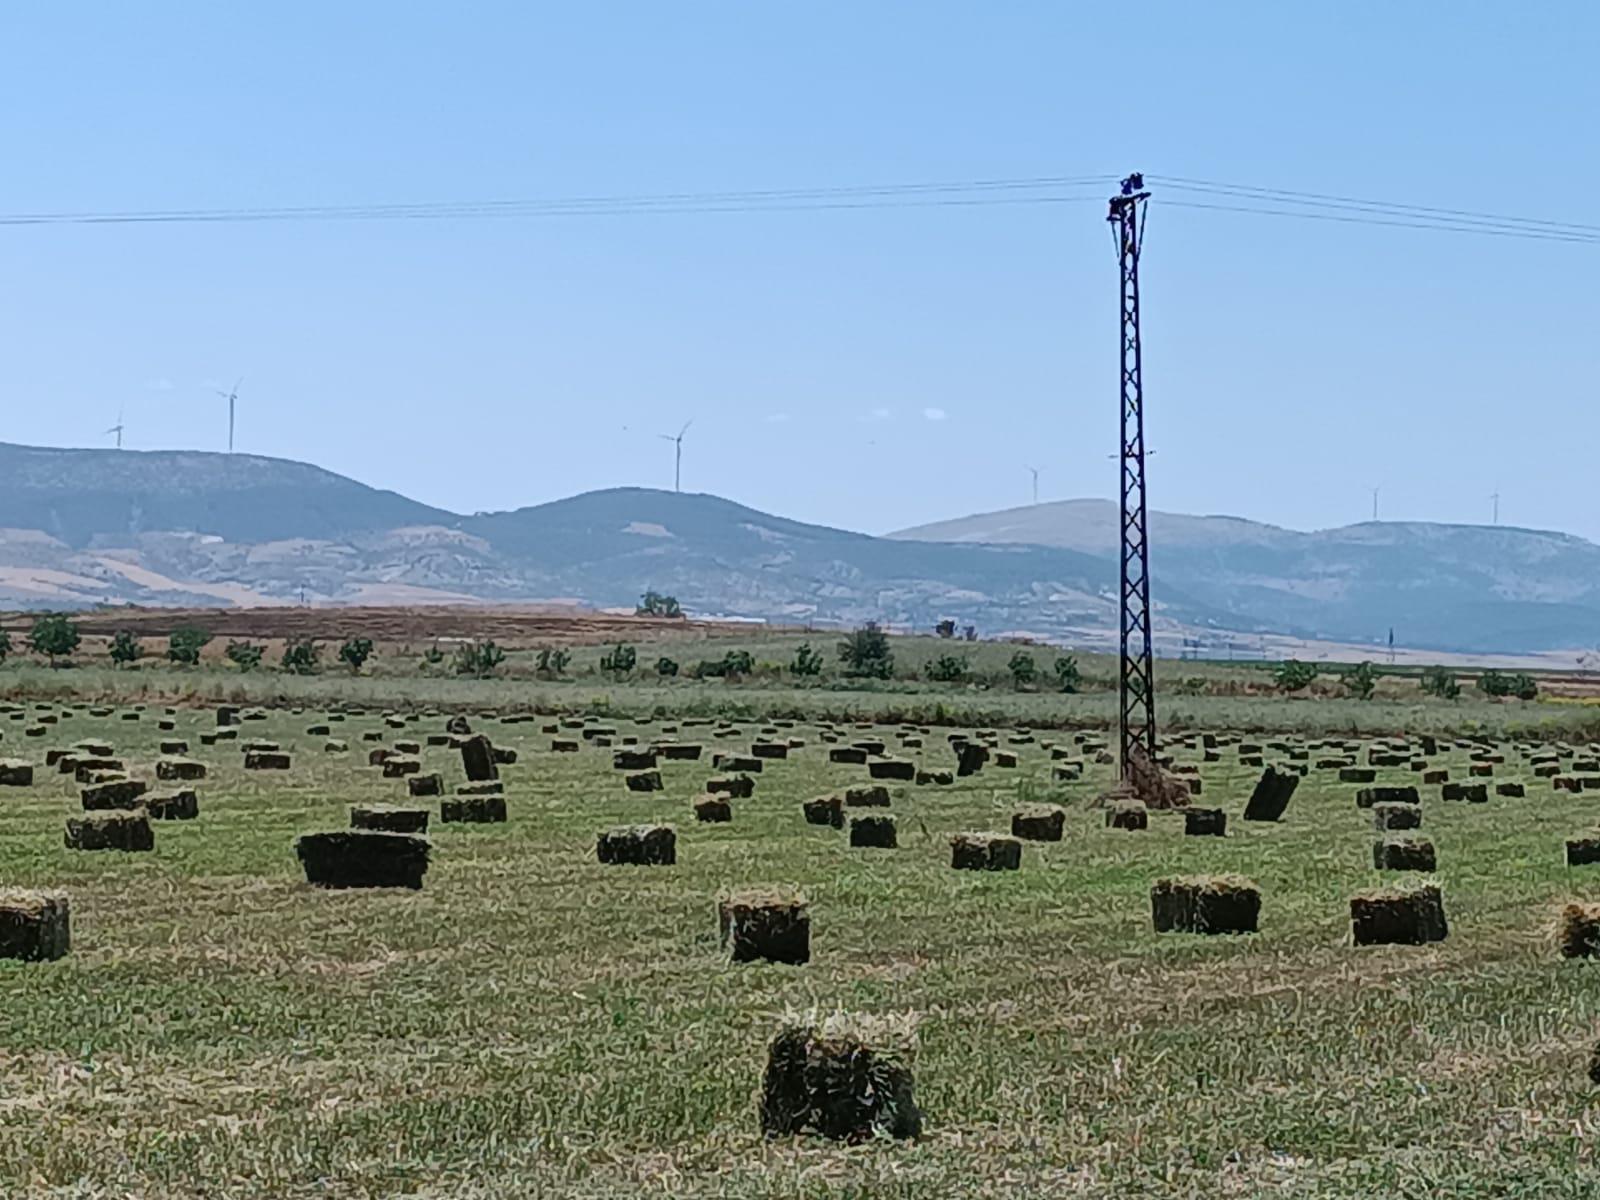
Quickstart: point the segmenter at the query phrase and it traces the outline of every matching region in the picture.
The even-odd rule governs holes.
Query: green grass
[[[1597,793],[1553,793],[1529,776],[1530,798],[1469,807],[1427,800],[1424,833],[1438,845],[1451,938],[1435,947],[1356,949],[1348,944],[1348,896],[1372,883],[1369,823],[1349,788],[1313,772],[1279,826],[1235,826],[1226,840],[1189,839],[1164,815],[1144,834],[1107,830],[1087,800],[1108,782],[1107,767],[1064,789],[1050,783],[1048,752],[1028,745],[1019,771],[988,770],[953,787],[898,790],[899,851],[849,851],[843,834],[802,824],[800,800],[860,779],[861,769],[828,764],[813,728],[791,762],[771,764],[729,826],[695,826],[687,805],[712,771],[709,763],[662,763],[666,794],[631,796],[603,750],[553,756],[537,724],[476,723],[522,756],[507,774],[510,823],[434,829],[435,861],[420,894],[315,892],[304,885],[290,847],[296,833],[346,826],[348,805],[404,795],[365,763],[373,715],[334,726],[352,753],[330,757],[304,731],[321,713],[279,711],[243,730],[294,746],[289,776],[243,772],[234,746],[199,747],[211,713],[184,709],[178,732],[211,767],[198,822],[159,824],[153,855],[70,853],[60,831],[78,801],[68,777],[43,773],[33,790],[0,790],[0,880],[70,892],[75,950],[58,964],[0,963],[0,1195],[877,1197],[1126,1196],[1591,1196],[1600,1183],[1591,1152],[1596,1093],[1583,1068],[1600,1031],[1600,967],[1558,959],[1551,924],[1564,898],[1600,899],[1600,879],[1562,866],[1562,839],[1600,821]],[[917,1145],[765,1144],[754,1109],[766,1043],[786,1011],[816,1008],[917,1015],[917,1085],[927,1133]],[[812,898],[814,961],[804,968],[727,965],[716,947],[714,897],[730,885],[797,884]],[[1209,940],[1151,933],[1147,890],[1162,875],[1227,872],[1256,879],[1265,895],[1260,934]],[[1027,845],[1020,873],[982,876],[948,869],[949,832],[1004,828],[1020,795],[1068,803],[1068,838],[1056,846]],[[160,738],[150,711],[137,723],[73,715],[39,740],[0,720],[0,753],[42,761],[44,747],[96,736],[113,742],[145,776]],[[676,868],[603,868],[593,858],[596,831],[649,818],[679,826]],[[1204,769],[1205,801],[1239,813],[1253,775],[1227,755]],[[432,748],[427,767],[460,779],[458,756]],[[921,756],[942,767],[952,760],[936,730]],[[443,729],[439,716],[386,739]],[[1464,753],[1442,756],[1464,778]]]

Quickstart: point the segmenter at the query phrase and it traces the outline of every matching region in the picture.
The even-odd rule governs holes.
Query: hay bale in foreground
[[[34,766],[27,761],[15,759],[0,759],[0,786],[21,787],[32,786],[34,778]]]
[[[1227,813],[1221,809],[1190,809],[1185,810],[1185,836],[1207,836],[1226,837]]]
[[[659,770],[647,770],[625,776],[625,783],[628,790],[634,792],[651,792],[664,790],[664,784]]]
[[[844,817],[841,799],[838,795],[829,795],[804,801],[802,805],[804,819],[808,824],[838,828],[842,828],[844,824]]]
[[[399,833],[427,833],[430,811],[424,808],[411,808],[383,805],[357,805],[350,809],[351,828],[358,829]]]
[[[732,811],[730,802],[723,796],[715,794],[708,794],[696,798],[692,803],[692,810],[697,821],[703,823],[727,823],[732,821]]]
[[[885,1135],[896,1138],[915,1138],[921,1133],[921,1114],[915,1103],[912,1062],[916,1042],[909,1022],[839,1013],[820,1022],[804,1019],[788,1022],[770,1043],[763,1079],[759,1118],[762,1131],[769,1139],[811,1133],[838,1141],[861,1142]]]
[[[414,834],[356,829],[303,835],[295,840],[295,852],[304,868],[308,885],[331,888],[377,888],[396,887],[420,889],[429,863],[430,845],[428,839]]]
[[[142,800],[150,819],[155,820],[189,820],[198,818],[198,795],[193,789],[182,789],[173,792],[146,795]]]
[[[1566,958],[1591,958],[1600,957],[1600,904],[1574,902],[1566,905],[1562,912],[1561,955]]]
[[[0,889],[0,958],[27,961],[51,961],[65,956],[70,948],[70,906],[67,896],[61,893],[18,889]]]
[[[156,762],[156,776],[159,781],[168,782],[194,781],[206,778],[207,769],[205,763],[185,758],[163,758]]]
[[[1219,875],[1160,879],[1151,888],[1152,918],[1156,932],[1183,932],[1201,934],[1232,934],[1257,932],[1261,900],[1259,888],[1253,881],[1235,875]]]
[[[408,794],[412,797],[430,797],[442,795],[444,790],[442,776],[437,772],[427,774],[416,774],[406,778]]]
[[[1044,842],[1060,842],[1063,836],[1065,812],[1056,806],[1040,805],[1022,808],[1012,815],[1011,830],[1013,836],[1021,839]]]
[[[1600,836],[1590,836],[1569,839],[1566,843],[1566,862],[1568,866],[1587,865],[1600,863]]]
[[[1445,940],[1448,930],[1440,888],[1432,883],[1377,890],[1352,897],[1350,903],[1353,939],[1356,945],[1404,944],[1415,945]]]
[[[255,750],[246,752],[244,763],[244,770],[289,770],[291,766],[290,754],[276,751]]]
[[[732,799],[745,799],[753,796],[755,781],[744,774],[709,779],[706,785],[706,792],[725,795]]]
[[[145,810],[140,808],[129,811],[118,810],[89,813],[81,817],[69,818],[66,824],[65,843],[68,849],[89,850],[115,850],[129,852],[140,852],[154,850],[154,835]]]
[[[1106,810],[1105,822],[1107,827],[1128,830],[1144,830],[1148,828],[1148,811],[1143,804],[1133,800],[1123,800],[1111,804]]]
[[[849,838],[851,847],[864,848],[897,848],[897,831],[894,818],[890,816],[861,816],[851,818]]]
[[[495,793],[469,793],[463,790],[452,797],[440,800],[440,818],[443,823],[505,823],[508,818],[507,802],[503,794]]]
[[[950,841],[952,853],[951,865],[953,869],[994,871],[1019,869],[1022,849],[1020,840],[1006,835],[986,833],[959,833],[951,836]]]
[[[1401,837],[1379,839],[1373,846],[1373,862],[1376,870],[1406,870],[1431,872],[1436,870],[1436,853],[1432,842],[1424,838]]]
[[[1242,815],[1246,821],[1273,822],[1281,819],[1300,782],[1300,776],[1297,772],[1281,771],[1270,765],[1264,770],[1255,787]]]
[[[718,900],[719,940],[734,962],[767,961],[797,965],[807,963],[810,957],[808,901],[802,894],[791,889],[767,888],[744,888],[726,894]]]
[[[1421,826],[1422,812],[1420,805],[1405,803],[1382,802],[1373,804],[1371,810],[1374,830],[1380,831],[1417,829]]]
[[[599,862],[612,865],[675,865],[676,836],[673,827],[662,825],[636,825],[616,828],[600,834],[597,840],[597,855]]]
[[[1383,786],[1361,788],[1356,794],[1356,804],[1358,808],[1370,808],[1379,803],[1402,804],[1417,805],[1421,803],[1417,787],[1409,785]]]

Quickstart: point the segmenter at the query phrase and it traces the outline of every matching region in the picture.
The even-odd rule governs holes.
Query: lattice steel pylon
[[[1142,245],[1144,208],[1149,197],[1137,172],[1122,181],[1120,193],[1109,201],[1108,221],[1112,224],[1120,266],[1121,380],[1121,541],[1119,716],[1118,777],[1128,779],[1131,763],[1140,751],[1152,765],[1157,757],[1149,577],[1146,465],[1140,324],[1139,262]]]

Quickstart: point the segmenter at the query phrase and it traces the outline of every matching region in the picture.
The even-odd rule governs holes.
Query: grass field
[[[631,795],[603,749],[552,755],[538,725],[473,721],[521,759],[504,770],[511,817],[506,825],[434,826],[434,862],[421,893],[308,889],[290,847],[296,833],[346,827],[351,802],[400,799],[404,786],[365,764],[373,714],[333,726],[352,750],[331,756],[305,730],[323,711],[307,707],[244,727],[295,751],[288,775],[242,771],[236,746],[199,747],[211,711],[179,709],[176,734],[158,734],[153,709],[136,722],[73,713],[36,740],[4,720],[0,753],[42,762],[44,747],[101,737],[147,779],[161,737],[185,737],[210,768],[198,821],[158,823],[153,854],[84,853],[62,847],[63,820],[79,808],[72,777],[42,772],[33,789],[0,789],[0,881],[70,893],[74,951],[55,964],[0,963],[0,1194],[8,1196],[560,1196],[783,1197],[972,1196],[1593,1196],[1600,1185],[1593,1147],[1600,1107],[1583,1070],[1600,1030],[1600,966],[1559,959],[1553,919],[1566,898],[1600,899],[1600,882],[1562,865],[1562,839],[1600,821],[1599,792],[1557,793],[1511,764],[1498,771],[1529,782],[1529,798],[1446,805],[1428,788],[1424,832],[1436,843],[1451,935],[1433,947],[1352,947],[1347,898],[1373,883],[1370,824],[1347,786],[1313,770],[1280,825],[1237,821],[1256,772],[1225,759],[1203,767],[1204,798],[1235,818],[1227,839],[1184,838],[1177,819],[1155,814],[1146,833],[1109,830],[1090,801],[1111,770],[1093,766],[1080,784],[1052,785],[1048,752],[1024,745],[1019,770],[988,769],[953,786],[897,789],[898,851],[849,850],[844,834],[802,823],[800,800],[862,780],[862,768],[830,764],[813,726],[786,730],[807,745],[765,771],[729,826],[696,826],[687,805],[713,772],[709,763],[663,763],[665,794]],[[813,1009],[915,1015],[922,1140],[851,1147],[762,1139],[755,1112],[765,1046],[785,1012]],[[727,964],[716,940],[715,895],[739,883],[798,884],[812,900],[813,960],[805,967]],[[1264,895],[1261,933],[1233,939],[1153,934],[1147,893],[1158,876],[1224,870],[1254,878]],[[982,875],[949,869],[950,832],[1004,829],[1020,797],[1065,803],[1069,835],[1058,845],[1027,844],[1020,872]],[[595,833],[615,824],[660,818],[679,827],[679,864],[669,868],[604,868],[594,860]],[[461,780],[459,755],[437,747],[425,767]],[[936,729],[920,756],[940,768],[954,762]],[[710,748],[742,750],[758,731],[753,724]],[[1437,760],[1464,779],[1467,755],[1454,749]],[[442,730],[438,715],[385,740]],[[650,740],[661,724],[619,729]]]

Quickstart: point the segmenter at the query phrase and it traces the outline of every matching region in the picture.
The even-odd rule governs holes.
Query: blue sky
[[[0,213],[569,197],[1145,172],[1580,221],[1595,214],[1598,10],[1580,5],[919,3],[297,4],[51,4],[0,9]],[[689,419],[684,484],[789,516],[874,531],[1025,502],[1033,463],[1046,498],[1113,494],[1117,406],[1115,270],[1099,188],[1075,204],[468,221],[0,227],[0,439],[99,446],[121,409],[132,448],[223,447],[226,407],[210,390],[243,375],[239,448],[302,459],[457,510],[514,508],[601,486],[671,484],[671,447],[654,436]],[[1144,261],[1152,504],[1168,510],[1231,513],[1308,529],[1364,519],[1378,484],[1384,517],[1486,522],[1498,488],[1505,522],[1600,535],[1585,453],[1597,438],[1596,247],[1164,208],[1156,190]]]

